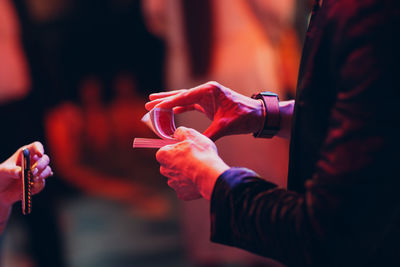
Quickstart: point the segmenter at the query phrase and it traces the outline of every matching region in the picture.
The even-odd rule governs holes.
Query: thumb
[[[188,128],[181,126],[177,128],[174,133],[173,137],[180,141],[186,140],[187,138],[189,128]]]
[[[181,126],[182,127],[178,127],[174,134],[174,138],[178,139],[179,141],[183,141],[188,139],[193,140],[200,140],[204,138],[204,136],[199,132],[194,129]]]

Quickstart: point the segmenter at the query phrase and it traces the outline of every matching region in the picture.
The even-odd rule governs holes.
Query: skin
[[[149,110],[155,107],[174,110],[174,113],[180,113],[191,110],[196,110],[205,114],[212,122],[208,129],[202,134],[193,129],[179,127],[173,136],[180,141],[176,144],[164,146],[157,151],[156,157],[161,166],[160,171],[168,180],[168,185],[176,191],[178,198],[185,200],[190,200],[202,197],[210,201],[213,188],[217,179],[222,173],[230,168],[218,155],[214,141],[226,135],[251,133],[260,130],[265,119],[262,102],[239,94],[215,82],[209,82],[194,88],[160,93],[150,95],[150,101],[144,106]],[[281,129],[276,136],[284,138],[290,138],[291,123],[294,106],[294,100],[280,102]]]
[[[7,221],[13,204],[21,199],[21,163],[21,153],[26,148],[30,151],[31,157],[31,169],[33,177],[32,191],[34,195],[38,193],[44,188],[46,178],[53,175],[52,169],[49,165],[50,161],[49,157],[44,152],[43,145],[39,142],[34,142],[30,144],[19,148],[12,156],[2,163],[0,165],[0,234],[4,229]]]

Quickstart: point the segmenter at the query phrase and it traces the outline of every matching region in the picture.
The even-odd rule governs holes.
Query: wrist
[[[201,167],[203,169],[199,172],[202,175],[197,175],[194,180],[194,182],[200,193],[204,199],[209,200],[211,199],[212,192],[216,182],[219,176],[223,173],[230,168],[221,158],[217,157],[216,159],[212,159]]]

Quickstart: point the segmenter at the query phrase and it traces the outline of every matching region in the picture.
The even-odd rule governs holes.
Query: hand
[[[44,154],[44,150],[42,144],[39,142],[35,142],[20,148],[7,160],[0,164],[0,205],[5,207],[10,206],[17,201],[21,199],[22,190],[21,189],[21,156],[22,151],[26,148],[30,151],[32,167],[31,168],[33,179],[32,193],[35,194],[41,191],[45,185],[45,179],[53,174],[49,162],[50,160],[48,156]]]
[[[197,110],[204,113],[212,122],[208,129],[202,133],[214,141],[226,135],[241,134],[256,132],[261,128],[264,120],[261,101],[250,98],[237,93],[215,82],[210,82],[191,89],[186,89],[153,94],[150,95],[151,102],[146,103],[146,109],[150,110],[154,107],[168,109],[173,109],[176,114],[192,110]]]
[[[219,175],[229,168],[218,155],[215,144],[209,139],[195,130],[183,127],[179,127],[175,132],[174,137],[180,141],[173,145],[167,145],[157,151],[156,158],[161,165],[160,170],[161,174],[168,178],[168,185],[176,191],[179,198],[185,200],[191,200],[203,197],[208,200],[210,200],[214,185]]]

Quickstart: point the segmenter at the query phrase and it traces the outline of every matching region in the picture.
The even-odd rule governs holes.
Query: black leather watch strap
[[[260,92],[252,96],[253,99],[259,99],[263,102],[265,109],[266,113],[265,120],[263,128],[259,131],[253,134],[255,138],[256,137],[265,138],[272,138],[279,131],[280,127],[280,120],[279,103],[279,99],[277,94],[270,92]]]

